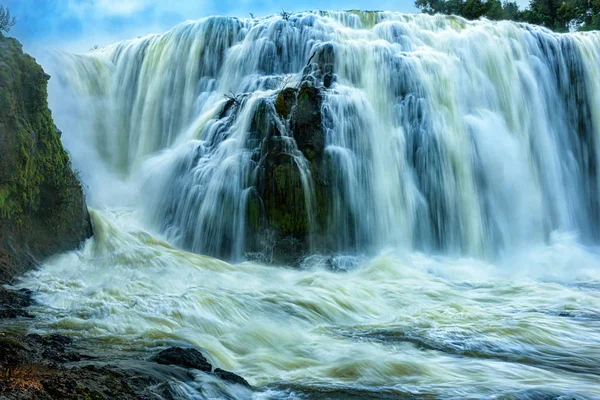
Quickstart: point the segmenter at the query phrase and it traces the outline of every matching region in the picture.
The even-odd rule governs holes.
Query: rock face
[[[69,158],[60,141],[60,131],[55,127],[47,102],[47,82],[49,78],[33,58],[23,53],[21,45],[15,39],[7,38],[0,34],[0,259],[0,283],[8,281],[29,269],[37,262],[55,253],[74,249],[85,239],[91,236],[92,230],[81,185],[77,176],[71,168]]]
[[[25,289],[18,291],[13,291],[0,287],[0,320],[4,319],[22,317],[30,317],[32,316],[24,309],[29,306],[33,303],[31,297],[31,292]]]
[[[172,399],[177,398],[171,391],[152,375],[130,369],[120,368],[113,365],[93,365],[83,362],[90,357],[78,353],[72,349],[72,342],[70,338],[59,335],[44,336],[11,334],[0,334],[0,398],[21,400],[88,399],[100,400],[109,399]],[[73,365],[79,361],[80,365]]]
[[[160,364],[167,365],[176,365],[185,368],[190,368],[199,370],[205,372],[211,372],[212,368],[211,364],[208,361],[198,350],[191,348],[172,347],[162,351],[153,360]]]
[[[266,248],[270,253],[266,261],[292,263],[310,251],[329,251],[326,234],[329,199],[328,189],[329,181],[325,168],[325,135],[321,110],[323,93],[335,82],[333,45],[326,44],[318,48],[303,71],[301,84],[297,87],[288,87],[281,90],[272,102],[265,101],[256,108],[251,128],[254,139],[261,142],[260,152],[256,157],[257,165],[256,183],[248,198],[246,232],[246,247],[249,252],[264,253]]]

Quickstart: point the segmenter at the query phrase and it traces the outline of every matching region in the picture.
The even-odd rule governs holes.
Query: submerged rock
[[[154,358],[154,361],[160,364],[169,365],[176,365],[185,368],[190,368],[209,373],[212,371],[212,366],[204,356],[198,350],[191,348],[172,347],[162,351]]]

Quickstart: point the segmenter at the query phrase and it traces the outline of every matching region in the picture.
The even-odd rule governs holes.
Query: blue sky
[[[210,15],[227,15],[247,17],[251,11],[257,17],[263,16],[279,12],[282,8],[289,12],[318,9],[381,9],[411,13],[416,12],[412,0],[276,0],[77,0],[0,0],[0,5],[8,6],[18,22],[10,34],[24,43],[26,50],[35,51],[49,46],[73,51],[84,51],[96,44],[104,45],[120,40],[147,34],[164,32],[180,22],[191,19],[197,19]]]

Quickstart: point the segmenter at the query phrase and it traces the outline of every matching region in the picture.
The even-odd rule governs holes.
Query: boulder
[[[205,372],[210,373],[212,370],[212,366],[204,356],[198,350],[191,348],[172,347],[162,351],[155,356],[154,361],[159,364],[168,365],[174,365],[186,368],[196,369]]]
[[[244,386],[248,388],[251,388],[251,386],[245,379],[238,375],[234,373],[217,368],[214,372],[214,375],[219,378],[223,380],[234,384],[238,384]]]

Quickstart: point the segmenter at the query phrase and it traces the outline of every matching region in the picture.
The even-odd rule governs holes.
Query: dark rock
[[[292,155],[282,153],[277,155],[275,162],[271,167],[265,170],[264,177],[264,187],[262,191],[262,196],[269,228],[275,230],[281,238],[290,237],[303,241],[307,237],[309,229],[304,189],[302,185],[301,172]]]
[[[245,379],[238,375],[234,373],[217,368],[214,372],[214,375],[223,380],[231,383],[238,384],[242,385],[246,387],[251,388],[251,386]]]
[[[291,119],[291,128],[298,147],[309,161],[321,160],[323,155],[325,144],[325,138],[322,125],[321,102],[322,102],[320,89],[307,85],[303,85],[298,94],[298,102]]]
[[[329,73],[333,72],[333,66],[335,63],[335,45],[332,43],[322,43],[317,47],[316,52],[315,61],[320,67],[323,71],[323,73]]]
[[[160,382],[153,377],[136,371],[128,370],[122,370],[113,366],[107,366],[99,367],[90,365],[84,366],[67,367],[60,365],[46,363],[42,360],[41,362],[20,363],[15,365],[0,365],[0,399],[29,400],[109,400],[117,399],[124,400],[154,399],[158,398],[167,399],[176,398],[170,390],[161,388]]]
[[[275,110],[272,102],[266,99],[262,99],[256,107],[250,128],[250,133],[248,136],[248,140],[256,140],[260,141],[274,137],[281,136],[279,123],[274,117]]]
[[[330,73],[326,73],[323,78],[323,84],[325,88],[330,88],[336,80],[336,76],[334,74]]]
[[[275,103],[275,107],[278,115],[284,120],[288,118],[296,101],[296,96],[299,89],[288,87],[279,92]]]
[[[256,168],[248,181],[252,188],[248,193],[246,205],[246,255],[266,262],[293,263],[309,250],[311,237],[323,236],[326,223],[328,202],[327,189],[328,182],[325,175],[323,166],[325,139],[321,110],[322,100],[321,89],[304,82],[300,88],[287,88],[279,92],[274,103],[265,100],[257,105],[251,124],[249,137],[260,141],[260,155],[253,158],[256,163]],[[313,180],[308,184],[315,192],[308,191],[304,183],[304,178]],[[312,210],[307,209],[307,199],[315,205]],[[309,212],[316,218],[311,220]],[[266,252],[264,259],[259,255]]]
[[[33,303],[30,291],[26,290],[15,291],[0,287],[0,319],[24,317],[29,318],[33,317],[24,309],[29,306]]]
[[[204,356],[198,350],[191,348],[172,347],[162,351],[154,358],[154,361],[160,364],[169,365],[176,365],[185,368],[190,368],[199,370],[208,373],[212,371],[212,366]]]
[[[218,118],[220,119],[224,118],[231,109],[237,105],[237,101],[235,98],[231,97],[232,98],[228,98],[228,99],[224,105],[222,110],[220,113]]]
[[[333,43],[321,43],[323,44],[317,45],[309,62],[305,67],[302,73],[303,74],[302,81],[308,85],[318,87],[322,82],[325,87],[330,87],[333,80],[335,69],[335,47]],[[325,80],[327,76],[327,84]]]
[[[42,363],[48,365],[56,363],[65,362],[77,361],[81,358],[77,353],[71,350],[71,339],[67,337],[59,335],[41,336],[36,334],[26,335],[5,335],[0,336],[0,366],[10,366],[14,365]]]

